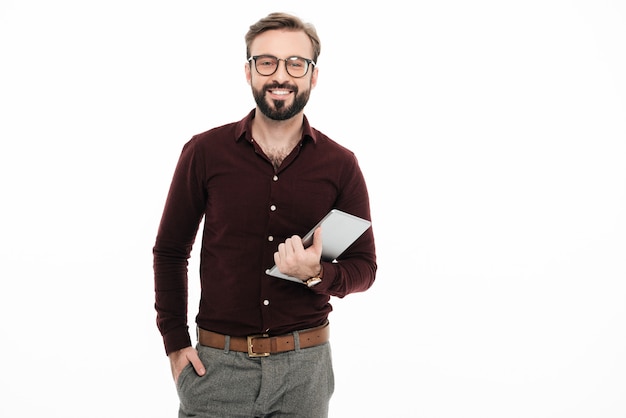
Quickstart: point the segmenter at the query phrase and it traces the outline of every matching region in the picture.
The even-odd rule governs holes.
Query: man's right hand
[[[176,384],[181,372],[190,363],[191,363],[195,371],[199,376],[203,376],[206,371],[199,357],[196,349],[190,346],[169,354],[170,363],[172,375]]]

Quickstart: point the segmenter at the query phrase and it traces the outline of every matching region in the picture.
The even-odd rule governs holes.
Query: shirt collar
[[[255,116],[256,109],[252,109],[246,117],[236,123],[235,132],[235,140],[238,141],[242,139],[245,139],[249,141],[252,139],[251,128],[251,123]],[[306,116],[303,116],[303,134],[302,139],[310,138],[313,142],[313,143],[317,143],[319,135],[317,131],[311,128],[311,127]]]

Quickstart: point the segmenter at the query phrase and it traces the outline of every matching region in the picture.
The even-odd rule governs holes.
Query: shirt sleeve
[[[184,146],[175,170],[166,201],[153,251],[153,263],[155,287],[155,307],[157,314],[157,326],[163,337],[166,354],[191,345],[187,322],[188,286],[187,265],[203,213],[206,199],[203,181],[201,153],[197,152],[193,138]]]
[[[315,292],[342,298],[351,293],[362,292],[370,288],[374,282],[377,268],[373,225],[360,237],[334,262],[323,262],[323,279],[320,284],[312,288]],[[338,197],[335,207],[344,211],[371,221],[369,197],[365,179],[354,154],[353,159],[343,166],[341,192]]]

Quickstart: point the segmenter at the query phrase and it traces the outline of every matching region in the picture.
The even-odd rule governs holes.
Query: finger
[[[204,366],[196,352],[189,356],[189,359],[194,369],[199,376],[203,376],[204,375],[206,371]]]
[[[293,243],[293,239],[291,238],[287,238],[283,244],[283,247],[284,251],[280,254],[282,255],[289,256],[287,255],[293,254],[294,250]]]
[[[295,235],[290,238],[286,241],[289,241],[292,251],[296,253],[304,250],[304,246],[303,245],[302,240],[299,236]]]

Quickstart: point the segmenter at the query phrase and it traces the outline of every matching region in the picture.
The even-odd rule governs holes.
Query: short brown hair
[[[250,26],[249,30],[245,36],[246,48],[246,59],[250,58],[250,47],[255,38],[262,33],[271,30],[278,30],[283,29],[295,31],[304,31],[311,41],[313,48],[313,61],[317,62],[318,57],[321,51],[321,44],[315,28],[311,23],[306,23],[296,16],[284,13],[271,13],[254,24]]]

